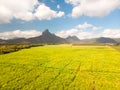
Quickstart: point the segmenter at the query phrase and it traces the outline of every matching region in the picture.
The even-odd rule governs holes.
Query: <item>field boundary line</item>
[[[59,75],[56,75],[54,79],[50,82],[49,83],[47,87],[46,86],[45,90],[48,90],[53,82],[57,79],[65,68],[66,67],[73,61],[71,61],[63,67],[58,74]]]
[[[68,90],[69,86],[73,83],[79,72],[80,71],[82,70],[80,70],[81,66],[81,61],[80,63],[76,70],[74,75],[71,79],[71,82],[68,84],[67,89]]]

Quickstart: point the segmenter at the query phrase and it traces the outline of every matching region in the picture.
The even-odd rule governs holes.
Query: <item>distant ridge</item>
[[[16,38],[12,39],[6,40],[7,43],[30,43],[26,41],[28,40],[24,38]]]
[[[65,39],[70,43],[79,43],[80,41],[80,39],[76,36],[69,36]]]
[[[101,37],[99,38],[86,39],[81,40],[80,44],[81,43],[90,43],[88,44],[93,43],[93,44],[100,43],[119,43],[117,41],[111,38]]]
[[[103,43],[117,43],[117,41],[114,41],[116,40],[109,38],[101,37],[97,39],[96,38],[96,42]]]
[[[120,38],[115,38],[114,40],[118,43],[120,43]]]
[[[87,44],[92,44],[107,43],[120,43],[120,38],[114,38],[116,39],[112,38],[101,37],[99,38],[85,39],[81,40],[76,36],[69,36],[66,38],[62,38],[58,36],[57,36],[54,34],[48,31],[50,30],[47,29],[42,32],[42,35],[39,36],[26,39],[27,38],[13,38],[15,39],[4,40],[0,39],[0,43],[2,44],[3,43],[18,44],[27,44],[25,43],[30,44],[28,43],[35,44],[58,44],[69,43],[73,43],[71,44],[75,43],[79,43],[80,45],[80,43]]]

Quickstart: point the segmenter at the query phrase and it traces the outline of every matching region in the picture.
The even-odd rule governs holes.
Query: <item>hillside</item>
[[[116,42],[120,43],[120,38],[114,38],[114,39]]]
[[[76,36],[69,36],[65,39],[70,43],[79,43],[80,41],[80,39]]]
[[[119,43],[117,41],[111,38],[101,37],[99,38],[86,39],[81,40],[80,44],[81,43],[86,43],[90,44],[91,43],[95,44],[104,43]]]
[[[48,29],[44,31],[41,36],[36,37],[27,39],[28,42],[33,43],[37,43],[50,44],[64,43],[66,43],[68,42],[64,39],[59,37],[54,34],[50,33]]]
[[[14,43],[12,44],[21,43],[30,43],[26,40],[28,39],[22,38],[16,38],[12,39],[6,40],[7,43]]]
[[[97,37],[96,42],[101,43],[117,43],[114,39],[102,37],[99,38],[98,39]]]

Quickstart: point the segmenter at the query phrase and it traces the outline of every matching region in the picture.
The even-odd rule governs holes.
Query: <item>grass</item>
[[[24,90],[120,90],[120,52],[110,47],[106,46],[77,46],[63,45],[59,45],[53,46],[55,45],[48,45],[50,46],[36,47],[28,49],[24,49],[17,52],[9,53],[11,54],[0,55],[0,90],[19,90],[17,89]]]
[[[118,45],[114,46],[116,45],[113,46],[111,47],[117,50],[120,51],[120,45]]]

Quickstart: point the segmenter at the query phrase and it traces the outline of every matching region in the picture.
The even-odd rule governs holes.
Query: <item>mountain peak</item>
[[[49,30],[47,29],[42,32],[49,32]]]
[[[51,34],[48,29],[47,29],[43,31],[42,34],[43,35],[47,35]]]
[[[70,39],[79,40],[77,41],[81,40],[76,36],[69,36],[65,39]]]
[[[79,42],[81,40],[76,36],[68,36],[66,39],[68,42],[73,43]]]

